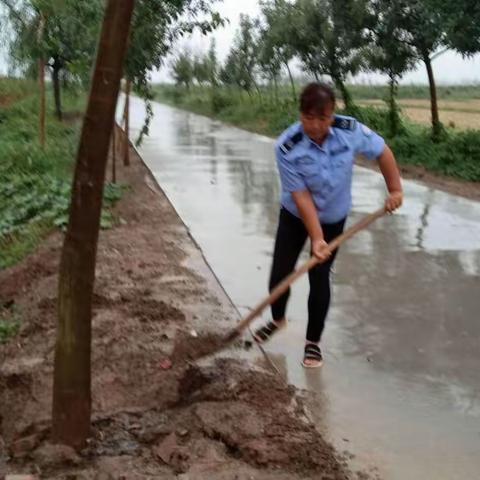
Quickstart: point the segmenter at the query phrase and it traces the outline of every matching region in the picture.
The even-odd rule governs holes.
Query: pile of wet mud
[[[161,408],[131,408],[112,414],[99,415],[93,424],[92,435],[83,451],[75,452],[67,447],[55,446],[48,443],[49,436],[48,423],[31,424],[8,448],[11,465],[16,470],[36,471],[45,478],[61,479],[67,470],[70,478],[96,479],[101,471],[108,478],[114,478],[121,473],[125,476],[126,458],[130,459],[129,469],[135,468],[136,473],[163,472],[168,479],[167,472],[177,475],[190,474],[186,478],[213,478],[222,471],[227,479],[236,470],[289,474],[291,479],[302,478],[344,480],[349,478],[345,465],[330,445],[326,443],[305,415],[302,407],[296,400],[294,388],[280,383],[276,377],[266,372],[246,369],[245,363],[230,359],[217,359],[211,366],[191,366],[179,372],[174,386],[171,381],[169,387],[175,387],[175,394],[169,403]]]
[[[229,347],[231,344],[224,335],[213,333],[196,334],[198,333],[188,333],[180,334],[176,336],[175,342],[172,354],[172,360],[175,362],[190,361],[195,361],[215,354]]]

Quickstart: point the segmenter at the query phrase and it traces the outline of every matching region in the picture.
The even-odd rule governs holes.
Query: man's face
[[[332,124],[334,119],[334,105],[330,105],[325,107],[322,113],[312,112],[306,113],[300,112],[300,118],[304,131],[311,139],[317,143],[321,143],[325,138],[328,132],[329,128]]]

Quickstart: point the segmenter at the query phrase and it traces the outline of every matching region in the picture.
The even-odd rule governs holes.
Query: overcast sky
[[[189,46],[194,50],[207,51],[212,36],[216,38],[219,58],[224,59],[230,48],[239,20],[240,13],[245,13],[256,16],[260,13],[258,0],[225,0],[216,7],[223,17],[229,18],[230,22],[226,27],[218,30],[210,37],[204,37],[197,35],[190,41],[185,40],[181,43]],[[434,61],[434,66],[436,79],[439,84],[480,83],[480,55],[476,55],[473,59],[463,60],[461,56],[452,52],[447,52]],[[418,69],[405,75],[402,83],[428,83],[425,67],[421,64]],[[361,74],[354,80],[364,83],[377,83],[385,80],[382,76],[374,74]],[[154,79],[163,79],[168,78],[168,68],[164,68],[162,72],[154,75]]]
[[[208,49],[212,35],[217,41],[217,49],[219,58],[223,60],[228,52],[238,25],[240,14],[259,15],[259,9],[258,0],[225,0],[215,7],[222,16],[229,19],[230,23],[207,38],[200,35],[195,35],[190,39],[184,39],[180,44],[190,48],[194,51],[202,52]],[[434,61],[434,71],[438,84],[480,83],[480,54],[468,60],[463,60],[460,55],[451,52],[447,52]],[[416,70],[405,75],[401,83],[428,83],[424,65],[420,64]],[[378,83],[384,80],[380,75],[372,74],[360,74],[354,81],[365,83]],[[161,72],[156,72],[152,75],[154,81],[169,79],[168,67],[164,67]],[[0,56],[0,73],[6,73],[6,63]]]

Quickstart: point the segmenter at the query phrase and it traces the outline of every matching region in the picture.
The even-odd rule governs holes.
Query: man
[[[381,136],[351,117],[335,115],[335,94],[327,84],[313,83],[305,87],[300,97],[300,121],[290,126],[278,139],[275,149],[282,187],[280,218],[276,237],[273,262],[269,285],[270,291],[294,269],[297,260],[308,236],[312,253],[322,262],[309,271],[310,292],[308,300],[308,321],[303,366],[307,368],[321,367],[323,359],[319,345],[330,303],[330,272],[337,250],[330,255],[326,247],[331,240],[342,233],[351,205],[351,189],[354,158],[358,154],[377,160],[389,193],[385,201],[385,210],[392,212],[401,206],[403,199],[400,177],[394,155]],[[273,320],[254,332],[256,342],[263,343],[286,324],[285,313],[289,295],[288,291],[271,306]]]

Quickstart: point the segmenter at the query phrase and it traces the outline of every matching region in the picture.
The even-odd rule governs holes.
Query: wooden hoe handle
[[[226,337],[226,341],[232,341],[258,316],[263,312],[263,310],[274,302],[300,277],[321,261],[313,256],[310,259],[289,275],[284,279],[271,291],[270,295],[260,302],[252,311],[248,313],[230,333]],[[327,248],[331,252],[338,248],[345,241],[353,236],[360,231],[364,229],[376,220],[386,214],[385,207],[368,215],[348,229],[329,243]]]

